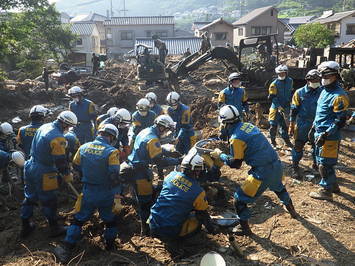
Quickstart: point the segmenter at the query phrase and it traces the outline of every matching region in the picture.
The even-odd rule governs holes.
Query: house
[[[318,22],[325,25],[334,32],[335,40],[334,45],[339,47],[342,43],[346,43],[354,39],[355,39],[355,10],[351,10],[353,11],[348,11],[336,13],[331,12],[333,11],[324,12],[321,17],[312,21],[313,22]]]
[[[107,50],[107,55],[116,56],[122,54],[134,49],[135,41],[138,38],[150,38],[154,35],[157,35],[162,38],[167,38],[174,37],[175,25],[174,16],[138,16],[136,17],[113,17],[109,20],[104,21]]]
[[[278,42],[284,42],[284,34],[285,26],[282,22],[278,20],[278,12],[276,8],[272,6],[268,6],[260,8],[254,10],[242,17],[240,19],[233,23],[234,28],[233,41],[233,46],[238,46],[241,39],[248,37],[256,36],[260,35],[277,34],[277,38]]]
[[[281,18],[279,19],[286,27],[284,34],[284,41],[286,42],[291,40],[296,29],[300,26],[308,23],[314,19],[316,17],[314,16],[301,16],[303,17],[299,17]]]
[[[60,19],[62,24],[66,24],[70,23],[70,21],[71,17],[65,12],[61,12],[60,15]]]
[[[91,57],[92,59],[92,53],[100,54],[100,35],[98,30],[96,24],[92,23],[71,23],[70,26],[72,32],[78,36],[75,44],[72,49],[73,53],[69,56],[74,62],[78,62],[82,65],[88,66],[92,66]]]
[[[211,43],[213,47],[221,46],[225,47],[227,42],[228,43],[232,44],[233,42],[233,25],[222,18],[219,18],[206,25],[205,25],[198,29],[198,33],[197,37],[201,37],[203,33],[205,33],[206,32],[208,36],[210,36]]]
[[[193,22],[191,29],[193,31],[194,35],[194,36],[199,37],[199,29],[204,26],[211,23],[211,21],[207,22]]]
[[[189,48],[191,53],[195,53],[195,52],[199,51],[201,44],[202,38],[196,37],[175,37],[173,38],[165,38],[161,39],[165,42],[168,52],[168,55],[181,55],[186,52],[187,48]],[[137,44],[142,44],[153,48],[152,52],[150,53],[154,54],[158,54],[158,49],[154,47],[154,41],[150,38],[137,38],[135,42],[135,48]]]
[[[95,24],[99,32],[100,38],[100,53],[105,53],[106,51],[106,38],[105,34],[104,21],[107,20],[107,17],[96,13],[91,13],[87,14],[81,14],[74,17],[70,20],[70,23],[88,23]]]

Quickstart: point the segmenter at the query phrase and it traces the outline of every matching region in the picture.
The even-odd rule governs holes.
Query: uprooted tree
[[[9,0],[5,0],[5,3],[1,2],[0,9],[11,8],[21,9],[21,12],[9,12],[0,19],[0,65],[8,71],[10,70],[21,69],[27,73],[29,77],[34,77],[40,73],[45,59],[52,58],[58,59],[67,55],[71,48],[71,44],[76,37],[73,35],[68,27],[61,25],[60,16],[53,5],[49,5],[47,1],[23,0],[17,1]]]
[[[294,39],[297,45],[297,46],[301,47],[312,48],[324,48],[328,46],[329,45],[333,44],[334,40],[334,33],[324,25],[323,25],[319,23],[312,23],[308,24],[305,24],[298,27],[294,34]]]

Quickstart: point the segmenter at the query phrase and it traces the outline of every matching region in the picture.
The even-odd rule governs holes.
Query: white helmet
[[[150,107],[150,103],[148,99],[144,98],[142,98],[137,102],[136,107],[136,109],[140,111],[148,111]]]
[[[118,130],[116,126],[112,124],[104,124],[103,127],[102,125],[98,131],[98,133],[103,132],[105,132],[109,134],[115,138],[116,139],[118,138],[118,134],[119,134]]]
[[[168,104],[173,106],[178,104],[178,103],[180,99],[180,95],[176,92],[170,92],[167,96],[166,100]]]
[[[229,83],[230,82],[236,79],[240,79],[239,80],[241,79],[241,74],[237,72],[233,72],[235,73],[231,73],[228,78]]]
[[[278,66],[275,68],[275,70],[276,74],[288,72],[288,67],[286,65],[282,65],[282,64]]]
[[[145,98],[146,98],[151,102],[152,102],[156,103],[157,101],[157,96],[154,92],[150,92],[146,94]]]
[[[14,133],[13,128],[11,124],[7,122],[3,122],[5,123],[0,124],[0,131],[5,135],[13,134]]]
[[[58,115],[57,119],[62,122],[71,126],[76,126],[78,121],[77,117],[73,112],[69,111],[63,111]]]
[[[14,151],[16,152],[12,152],[11,157],[11,159],[17,166],[22,167],[24,166],[25,162],[25,158],[24,154],[20,151]]]
[[[157,125],[165,127],[165,128],[174,129],[176,124],[173,120],[169,115],[160,115],[154,120],[154,124]]]
[[[132,121],[132,116],[130,112],[126,109],[124,108],[122,108],[118,110],[115,114],[115,119],[116,117],[119,121],[119,123],[121,123],[130,124]]]
[[[309,71],[308,72],[305,77],[306,80],[320,80],[321,78],[321,74],[315,69],[313,69]]]
[[[68,95],[71,96],[76,94],[80,94],[84,91],[78,86],[75,86],[71,87],[68,91]]]
[[[115,115],[115,114],[119,109],[116,107],[112,107],[108,109],[107,114],[108,115],[111,117]]]
[[[226,105],[222,107],[219,112],[219,121],[222,123],[233,123],[239,120],[240,119],[239,112],[235,106],[230,105]]]
[[[338,74],[340,69],[340,65],[337,62],[333,61],[324,61],[326,62],[322,62],[318,67],[318,70],[322,76],[336,74]]]
[[[49,112],[47,108],[46,108],[41,105],[36,105],[32,107],[30,111],[30,117],[35,116],[40,116],[45,117],[48,113]]]
[[[183,159],[181,165],[182,168],[192,170],[204,170],[204,160],[196,151],[195,153],[189,152]]]

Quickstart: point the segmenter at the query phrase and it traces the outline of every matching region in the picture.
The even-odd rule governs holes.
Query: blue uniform
[[[65,138],[67,142],[67,146],[66,151],[68,161],[72,161],[73,157],[77,151],[80,146],[80,142],[75,133],[70,131],[64,135]]]
[[[156,115],[157,116],[161,115],[162,113],[163,115],[163,110],[161,106],[159,104],[155,104],[150,110],[154,112]]]
[[[132,116],[132,123],[133,125],[132,130],[133,134],[132,139],[134,140],[139,133],[140,132],[144,129],[153,125],[156,117],[156,115],[153,111],[149,110],[147,115],[145,116],[141,116],[138,111],[135,111]]]
[[[186,105],[179,103],[176,110],[171,107],[168,108],[167,113],[172,118],[175,123],[176,121],[176,127],[175,136],[177,139],[176,150],[182,154],[187,154],[190,149],[196,142],[196,138],[193,127],[193,122],[191,116],[191,112],[190,108]]]
[[[132,152],[128,157],[128,164],[132,166],[134,170],[134,176],[132,176],[140,205],[142,221],[145,222],[149,215],[149,209],[152,203],[153,188],[152,183],[153,174],[148,164],[156,164],[160,167],[165,167],[171,165],[176,165],[179,163],[178,159],[163,157],[161,145],[159,140],[158,129],[156,126],[151,126],[143,130],[137,135]]]
[[[114,203],[114,196],[117,192],[117,188],[112,186],[111,176],[118,176],[119,170],[119,151],[110,145],[106,139],[98,135],[94,141],[85,144],[81,146],[75,155],[73,162],[76,168],[80,170],[82,174],[83,189],[82,191],[83,195],[79,212],[74,215],[75,222],[71,224],[67,231],[65,241],[69,243],[73,244],[80,240],[81,234],[81,228],[84,223],[89,220],[97,208],[101,218],[104,222],[106,226],[104,237],[106,241],[113,241],[117,234],[117,227],[115,221],[115,215],[112,211]]]
[[[282,183],[282,165],[276,152],[272,147],[266,138],[254,124],[239,122],[239,123],[233,124],[228,131],[230,146],[230,155],[221,154],[220,159],[227,165],[232,166],[234,160],[244,160],[251,168],[248,173],[249,175],[241,187],[238,187],[234,195],[237,202],[236,206],[238,214],[241,220],[246,220],[250,218],[250,213],[246,205],[253,202],[268,188],[276,193],[284,205],[290,203],[290,198],[288,193]]]
[[[96,116],[96,112],[94,103],[93,102],[89,100],[84,98],[77,103],[73,101],[69,103],[69,110],[73,112],[77,117],[78,121],[78,125],[73,129],[75,133],[79,139],[80,143],[83,144],[87,142],[92,141],[94,137],[94,133],[95,129],[93,124],[95,123]]]
[[[164,180],[163,187],[158,197],[156,202],[151,209],[151,214],[149,218],[149,224],[152,232],[156,235],[162,237],[172,237],[185,236],[191,233],[200,227],[200,224],[196,218],[190,214],[193,210],[204,211],[208,209],[208,203],[206,199],[205,191],[200,186],[197,180],[182,173],[173,171]]]
[[[283,80],[276,79],[269,85],[269,97],[271,98],[272,102],[269,112],[270,132],[271,138],[275,139],[276,135],[277,127],[280,126],[279,130],[280,134],[283,139],[289,139],[286,122],[284,116],[288,115],[290,111],[290,105],[292,94],[293,84],[293,80],[289,77],[287,77]],[[283,110],[283,116],[279,111],[279,109]]]
[[[129,142],[128,135],[128,128],[122,128],[118,126],[116,121],[115,118],[111,117],[109,117],[104,120],[103,120],[99,126],[106,124],[112,124],[116,126],[119,132],[118,138],[117,139],[117,143],[122,145],[124,148],[124,146],[128,146]],[[116,146],[117,148],[120,146]]]
[[[294,135],[295,143],[294,147],[292,150],[292,156],[293,164],[297,166],[303,155],[303,148],[305,144],[308,140],[308,133],[312,127],[316,112],[317,104],[318,99],[322,90],[322,86],[315,89],[311,88],[307,85],[305,86],[297,90],[294,94],[292,100],[290,118],[290,122],[296,122],[296,126]],[[314,144],[312,144],[313,148],[313,159],[315,162],[315,149]]]
[[[334,166],[337,162],[339,145],[340,145],[341,136],[340,132],[341,124],[345,123],[346,114],[349,104],[349,99],[346,93],[337,81],[327,86],[323,86],[323,90],[320,95],[318,100],[315,119],[314,118],[315,138],[316,140],[322,133],[326,132],[328,135],[323,146],[319,147],[316,147],[316,158],[322,178],[319,184],[326,189],[331,189],[336,182],[336,178]]]
[[[231,105],[236,107],[241,115],[245,112],[249,112],[249,107],[247,101],[248,99],[247,94],[244,87],[234,88],[229,86],[222,90],[219,94],[218,100],[219,106],[220,108],[224,105]]]
[[[21,127],[18,131],[17,138],[17,142],[20,148],[24,151],[25,157],[27,159],[29,158],[30,152],[31,147],[33,138],[37,130],[43,123],[31,123],[31,124]]]
[[[43,213],[49,221],[54,221],[58,218],[56,217],[57,207],[57,197],[56,192],[59,186],[60,180],[58,172],[62,174],[64,178],[69,174],[69,168],[66,162],[66,141],[63,135],[63,130],[58,120],[53,122],[42,125],[37,131],[33,139],[30,155],[30,159],[25,162],[24,171],[24,191],[25,199],[22,205],[21,214],[21,219],[29,219],[33,214],[33,208],[38,200],[41,202]]]

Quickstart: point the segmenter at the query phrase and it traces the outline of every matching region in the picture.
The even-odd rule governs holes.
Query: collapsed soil
[[[239,258],[229,247],[228,237],[232,229],[222,229],[220,233],[213,235],[203,232],[192,239],[182,242],[166,244],[157,239],[140,235],[140,223],[137,217],[135,203],[128,193],[123,203],[124,207],[118,218],[119,233],[116,242],[118,249],[112,252],[104,251],[101,237],[104,226],[97,214],[83,227],[83,238],[75,249],[70,264],[91,265],[198,265],[203,254],[213,250],[219,252],[229,265],[264,265],[269,264],[296,265],[352,265],[355,258],[354,238],[355,226],[354,219],[355,209],[354,202],[355,190],[353,161],[355,148],[352,140],[353,136],[346,136],[341,144],[339,160],[336,171],[341,191],[339,195],[335,194],[332,202],[315,200],[308,197],[308,192],[318,189],[319,175],[311,169],[311,159],[310,148],[307,144],[305,155],[301,162],[305,181],[299,182],[289,177],[290,150],[282,146],[282,140],[278,138],[279,146],[278,152],[284,165],[286,187],[300,216],[297,220],[293,219],[284,211],[275,194],[268,190],[250,206],[253,215],[250,221],[254,235],[250,237],[235,237],[244,254],[244,258]],[[19,234],[21,227],[20,218],[21,186],[18,185],[14,195],[10,196],[0,193],[0,265],[59,265],[51,251],[63,238],[48,238],[47,225],[37,207],[33,219],[38,227],[29,239],[20,239]],[[223,67],[216,62],[210,62],[201,68],[188,78],[180,81],[180,91],[182,95],[182,101],[191,105],[196,128],[200,130],[201,137],[208,138],[218,133],[216,126],[216,105],[213,100],[215,89],[204,86],[206,73],[223,75]],[[125,64],[113,66],[108,73],[103,73],[102,79],[110,75],[115,84],[110,86],[86,78],[76,83],[87,88],[88,98],[92,100],[104,111],[113,104],[133,111],[136,101],[148,92],[139,90],[139,85],[134,78],[134,68]],[[40,83],[21,89],[15,86],[0,89],[1,98],[5,103],[0,106],[1,122],[19,116],[23,121],[15,125],[15,128],[27,123],[28,109],[34,104],[44,104],[52,108],[55,113],[65,109],[67,105],[64,88],[45,91]],[[217,215],[227,210],[234,212],[233,203],[233,195],[236,186],[242,183],[248,174],[249,167],[244,164],[239,171],[223,166],[221,181],[206,184],[211,214]],[[60,221],[66,224],[70,221],[75,198],[65,186],[59,191],[59,201]],[[149,90],[155,91],[162,104],[169,91],[161,85]],[[221,147],[220,143],[215,143],[208,148]],[[121,81],[131,74],[131,81]],[[118,79],[115,69],[121,73]]]

